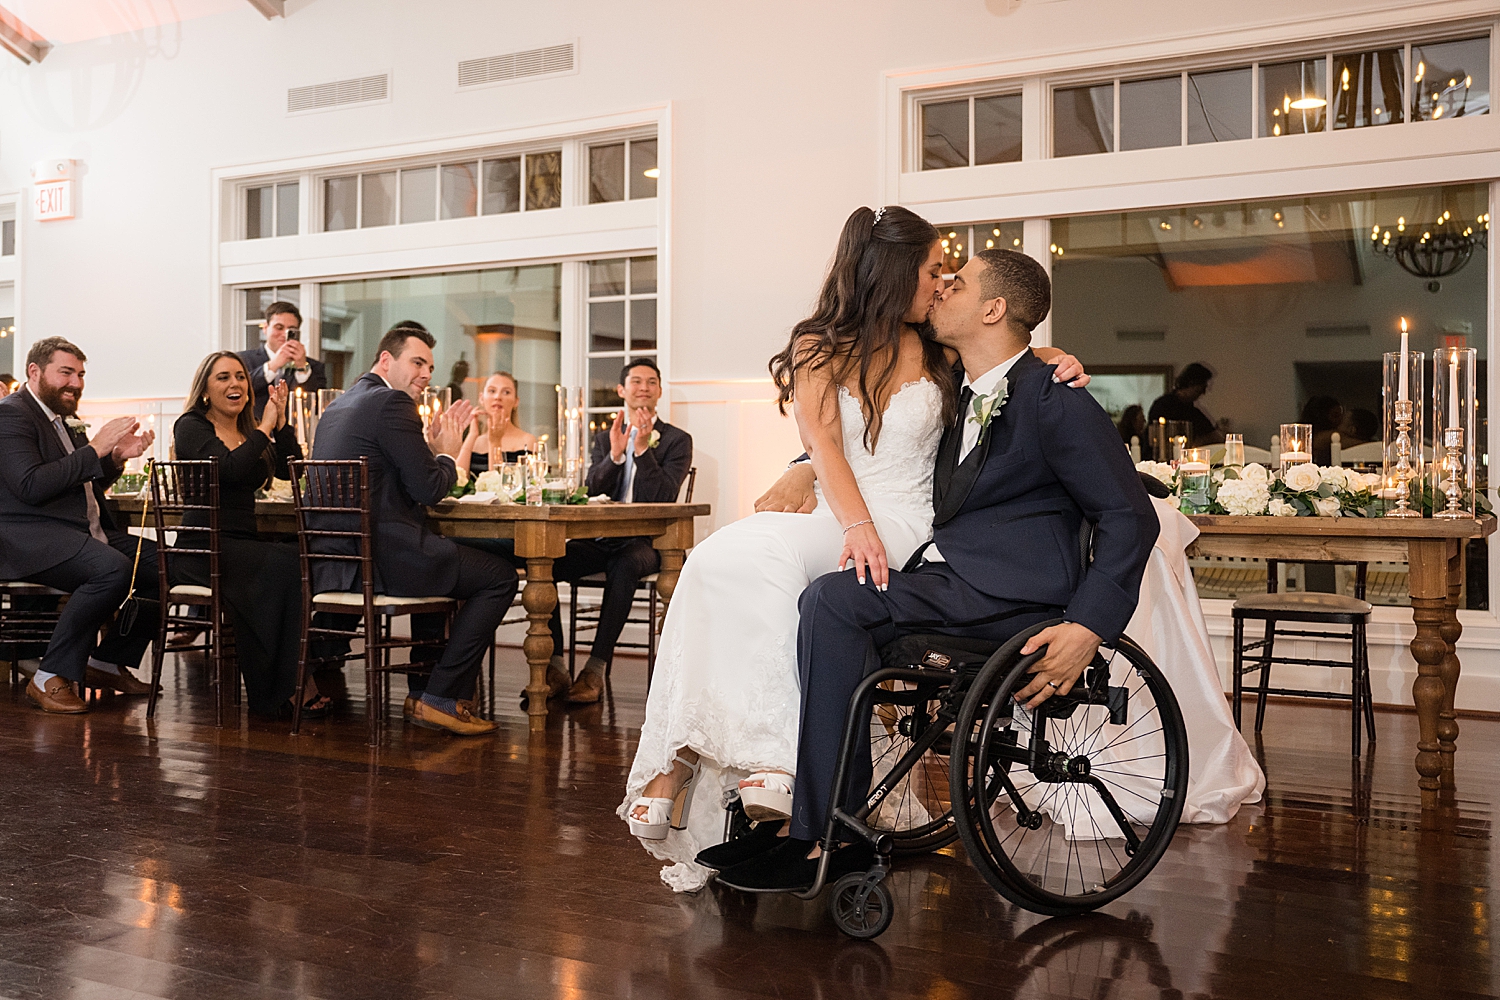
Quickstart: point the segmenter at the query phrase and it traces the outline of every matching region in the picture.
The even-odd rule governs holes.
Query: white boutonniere
[[[64,423],[69,430],[78,433],[86,433],[89,427],[89,425],[81,419],[75,416],[64,417]]]
[[[990,423],[994,417],[1003,406],[1008,397],[1008,381],[1002,379],[993,393],[975,395],[972,400],[972,411],[968,418],[969,421],[977,423],[982,432]]]
[[[648,449],[655,449],[659,444],[661,436],[659,430],[653,429],[648,439]]]

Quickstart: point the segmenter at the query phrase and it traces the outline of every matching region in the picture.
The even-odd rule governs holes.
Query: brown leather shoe
[[[88,706],[78,695],[70,682],[59,676],[54,676],[46,682],[45,689],[38,687],[34,678],[29,682],[25,693],[32,703],[45,712],[55,714],[80,714],[89,712]]]
[[[405,698],[403,705],[403,718],[408,720],[412,718],[416,704],[420,699],[416,696],[408,694]]]
[[[563,696],[568,691],[573,682],[565,670],[554,664],[549,666],[546,675],[546,682],[548,686],[548,700]],[[528,698],[524,687],[520,692],[519,697],[524,701]]]
[[[413,724],[427,728],[446,730],[457,735],[469,736],[493,733],[497,728],[497,723],[477,717],[471,713],[466,705],[459,704],[455,716],[442,712],[424,701],[417,699],[414,704],[410,719]]]
[[[117,674],[87,666],[84,686],[91,689],[112,690],[124,695],[150,695],[150,683],[136,678],[128,669],[122,667]]]
[[[567,691],[566,699],[568,703],[581,704],[589,704],[599,702],[604,689],[604,676],[602,671],[590,669],[585,669]]]

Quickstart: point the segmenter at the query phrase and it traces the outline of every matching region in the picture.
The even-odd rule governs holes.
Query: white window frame
[[[587,385],[585,260],[616,256],[656,256],[658,260],[658,360],[665,382],[671,382],[671,305],[672,107],[666,104],[570,121],[264,162],[221,167],[212,171],[211,278],[219,303],[219,344],[226,349],[240,349],[244,288],[300,284],[305,339],[314,353],[319,349],[320,284],[332,281],[561,262],[561,375],[564,384]],[[310,231],[309,221],[321,222],[321,179],[408,166],[457,162],[558,148],[562,149],[562,207],[365,229]],[[654,133],[658,143],[657,198],[588,205],[585,147],[622,138],[646,138]],[[243,240],[244,190],[277,178],[283,182],[300,178],[301,215],[298,236]]]
[[[579,187],[574,196],[579,205],[603,205],[634,201],[645,201],[651,199],[633,199],[630,195],[630,153],[627,145],[625,160],[625,169],[623,197],[617,202],[589,203],[589,156],[591,148],[656,139],[655,135],[648,129],[635,129],[615,135],[593,137],[583,144],[580,151],[578,177]],[[658,170],[661,162],[661,147],[658,143]],[[657,180],[659,198],[661,177],[659,173]]]
[[[13,322],[17,332],[8,338],[12,345],[13,367],[12,374],[20,381],[25,381],[24,362],[29,343],[23,339],[26,326],[24,318],[23,286],[21,280],[21,262],[24,252],[23,197],[20,191],[0,191],[0,217],[15,221],[15,251],[13,255],[0,257],[0,286],[10,286],[13,297]]]

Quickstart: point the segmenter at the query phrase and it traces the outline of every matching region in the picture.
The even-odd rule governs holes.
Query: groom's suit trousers
[[[803,839],[821,839],[827,822],[850,699],[863,678],[880,666],[878,649],[902,635],[914,633],[960,634],[969,638],[1003,642],[1032,625],[1060,615],[1062,609],[1010,602],[979,592],[959,578],[948,563],[921,563],[909,572],[891,572],[887,591],[881,592],[872,584],[860,585],[853,570],[825,575],[813,581],[801,594],[798,657],[801,687],[801,718],[791,835]],[[848,783],[840,795],[850,811],[863,804],[871,784],[872,770],[869,750],[862,747],[853,754]]]

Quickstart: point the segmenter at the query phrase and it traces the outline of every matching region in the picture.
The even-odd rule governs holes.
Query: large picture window
[[[1197,406],[1214,430],[1203,434],[1206,443],[1228,431],[1242,432],[1247,446],[1268,450],[1280,423],[1297,420],[1314,424],[1314,460],[1329,462],[1334,432],[1345,449],[1380,438],[1381,355],[1399,348],[1399,317],[1411,322],[1413,349],[1428,352],[1447,346],[1475,347],[1479,351],[1480,425],[1486,424],[1488,184],[1474,184],[1186,207],[1052,219],[1053,340],[1105,372],[1139,373],[1131,379],[1108,378],[1109,396],[1101,400],[1118,422],[1132,405],[1148,414],[1167,380],[1146,374],[1200,363],[1216,374]],[[1484,594],[1469,591],[1469,607],[1483,606]],[[1439,253],[1437,234],[1449,249]]]
[[[616,389],[626,358],[656,358],[658,349],[657,326],[657,257],[651,256],[589,261],[587,265],[588,381],[588,406],[592,419],[619,409],[620,401]]]
[[[456,399],[462,396],[476,403],[483,380],[498,370],[514,374],[520,395],[517,424],[535,435],[555,435],[556,394],[561,372],[560,264],[544,264],[435,274],[408,275],[325,283],[320,286],[321,350],[333,387],[346,388],[373,365],[375,348],[385,331],[405,319],[420,322],[436,336],[434,386],[450,385]]]

